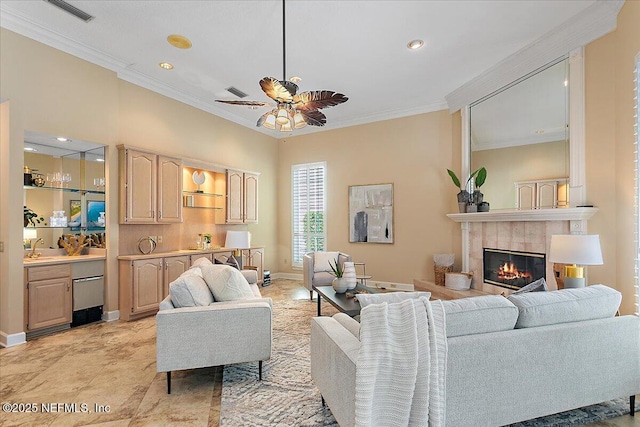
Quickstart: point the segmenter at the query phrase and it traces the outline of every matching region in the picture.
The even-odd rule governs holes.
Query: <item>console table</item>
[[[431,292],[432,299],[450,300],[471,297],[475,296],[490,295],[489,293],[474,289],[464,290],[455,290],[447,288],[444,286],[437,285],[433,282],[420,279],[414,279],[414,291],[422,291]]]

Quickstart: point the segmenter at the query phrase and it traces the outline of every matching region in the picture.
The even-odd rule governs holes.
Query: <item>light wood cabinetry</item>
[[[228,169],[227,172],[227,208],[226,223],[231,224],[258,223],[258,175],[251,173]]]
[[[26,284],[25,291],[25,328],[28,332],[61,325],[69,325],[72,320],[72,284],[70,264],[59,264],[61,265],[33,267],[25,268],[25,280]]]
[[[568,178],[552,179],[521,182],[515,182],[516,202],[516,209],[522,210],[555,208],[567,206],[567,194]]]
[[[121,318],[125,320],[132,320],[157,313],[160,303],[168,294],[169,284],[189,268],[189,255],[173,256],[146,258],[119,261],[120,302]]]
[[[120,185],[120,223],[129,224],[169,223],[182,221],[182,160],[122,146],[118,146],[119,150]]]

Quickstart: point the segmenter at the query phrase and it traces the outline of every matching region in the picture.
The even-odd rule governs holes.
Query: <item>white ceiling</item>
[[[287,76],[301,76],[300,90],[332,90],[350,97],[347,103],[324,110],[328,124],[323,128],[308,126],[295,134],[348,126],[448,108],[444,96],[594,4],[596,0],[418,1],[317,1],[288,0],[287,6]],[[254,126],[257,120],[266,110],[214,103],[215,99],[238,99],[224,90],[231,85],[249,94],[247,100],[269,101],[257,82],[266,75],[282,79],[282,2],[273,0],[249,1],[67,1],[72,5],[94,16],[88,24],[42,0],[21,1],[3,0],[0,4],[0,22],[2,26],[113,70],[122,78],[243,125],[276,136],[276,132]],[[169,34],[182,34],[194,43],[190,50],[176,49],[166,42]],[[411,51],[405,45],[414,39],[423,39],[426,44],[421,50]],[[163,70],[157,65],[165,60],[176,66],[172,71]]]

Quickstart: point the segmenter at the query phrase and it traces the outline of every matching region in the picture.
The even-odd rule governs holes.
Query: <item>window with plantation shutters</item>
[[[326,163],[316,163],[292,165],[292,267],[302,268],[302,258],[307,251],[324,251],[326,246],[325,223],[325,177]]]

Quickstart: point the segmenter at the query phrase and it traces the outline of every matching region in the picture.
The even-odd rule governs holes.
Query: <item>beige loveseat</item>
[[[248,362],[259,361],[259,379],[262,379],[262,363],[271,357],[272,331],[272,302],[270,298],[262,298],[255,279],[249,278],[253,283],[249,283],[238,270],[226,265],[215,265],[202,257],[186,272],[170,285],[170,295],[163,300],[156,318],[157,326],[157,372],[167,372],[167,392],[171,393],[171,371]]]
[[[507,298],[500,296],[485,296],[442,302],[445,306],[448,353],[446,373],[446,425],[455,427],[470,426],[501,426],[631,395],[631,409],[633,413],[635,394],[640,393],[640,319],[635,316],[615,316],[621,300],[621,293],[602,285],[593,285],[586,288],[524,294]],[[342,313],[330,317],[312,318],[311,341],[311,370],[313,380],[341,427],[349,427],[355,425],[355,406],[356,366],[360,349],[359,323]]]

